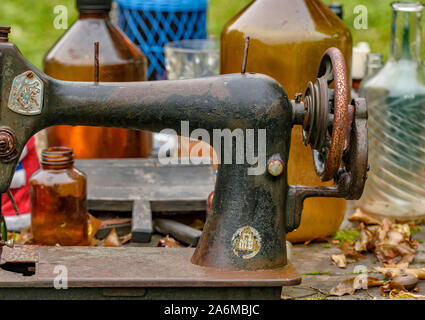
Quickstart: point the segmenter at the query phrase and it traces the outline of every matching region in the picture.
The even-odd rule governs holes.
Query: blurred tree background
[[[76,20],[78,15],[75,6],[75,0],[39,0],[35,1],[23,0],[0,0],[0,25],[13,27],[10,39],[15,42],[25,56],[40,69],[42,62],[42,58],[47,51],[66,30],[58,30],[53,27],[53,22],[56,16],[52,9],[57,5],[65,5],[69,10],[69,26]],[[368,41],[373,51],[383,53],[385,58],[388,54],[392,15],[390,4],[393,0],[375,0],[371,1],[353,0],[338,0],[344,7],[344,21],[352,31],[354,42],[363,41]],[[248,4],[252,0],[210,0],[210,6],[208,16],[208,30],[210,34],[219,37],[222,28],[227,21]],[[368,22],[369,28],[365,30],[355,30],[353,26],[355,17],[354,8],[358,5],[365,5],[368,10]],[[324,0],[325,3],[336,2],[331,0]]]

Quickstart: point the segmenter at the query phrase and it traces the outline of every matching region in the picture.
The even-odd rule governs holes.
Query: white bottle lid
[[[352,71],[352,78],[355,79],[362,79],[365,75],[366,70],[367,56],[371,51],[370,46],[368,42],[359,42],[353,49]]]

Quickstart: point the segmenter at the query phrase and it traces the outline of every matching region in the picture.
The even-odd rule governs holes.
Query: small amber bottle
[[[86,178],[85,174],[73,166],[74,160],[73,149],[65,147],[52,147],[42,151],[41,158],[41,162],[42,168],[33,174],[29,181],[31,205],[32,225],[32,229],[34,241],[38,244],[49,245],[54,245],[58,244],[65,246],[88,245],[87,220],[87,193]]]

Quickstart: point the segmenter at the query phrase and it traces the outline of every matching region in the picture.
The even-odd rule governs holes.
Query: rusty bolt
[[[34,73],[31,71],[27,71],[26,73],[26,77],[30,79],[34,77]]]
[[[11,155],[15,150],[16,144],[14,135],[10,130],[3,128],[4,129],[0,129],[0,157],[5,157]]]
[[[272,158],[268,163],[268,169],[267,167],[269,174],[271,174],[273,176],[278,176],[282,174],[284,169],[284,166],[282,160],[279,158]]]

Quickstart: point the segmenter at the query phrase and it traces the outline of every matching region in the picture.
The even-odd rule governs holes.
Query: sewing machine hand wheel
[[[315,170],[322,181],[328,181],[334,178],[339,170],[344,151],[348,144],[351,128],[351,122],[353,107],[349,105],[350,101],[350,87],[348,83],[348,77],[343,54],[337,48],[330,48],[325,52],[320,65],[318,77],[313,83],[309,82],[305,95],[304,104],[306,111],[303,126],[303,141],[305,145],[310,144],[312,148]],[[334,91],[327,87],[332,83],[334,83]]]

